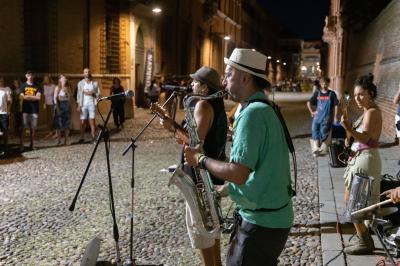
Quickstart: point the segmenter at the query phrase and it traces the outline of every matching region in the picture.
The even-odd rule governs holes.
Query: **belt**
[[[243,219],[239,213],[239,208],[236,208],[233,213],[234,223],[234,225],[232,233],[230,237],[229,243],[231,242],[233,238],[236,234],[236,230],[241,226]],[[271,212],[280,210],[288,206],[288,205],[290,201],[284,205],[278,208],[272,208],[274,209],[268,208],[261,208],[252,210],[250,209],[242,209],[245,210],[256,212]]]
[[[280,210],[288,206],[288,205],[290,201],[288,202],[284,205],[278,208],[260,208],[252,210],[253,209],[242,209],[246,211],[261,212],[271,212]]]

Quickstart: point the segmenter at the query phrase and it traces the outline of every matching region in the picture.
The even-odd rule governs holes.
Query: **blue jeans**
[[[332,125],[332,124],[331,120],[327,119],[321,120],[323,121],[318,121],[318,122],[314,119],[312,123],[312,139],[315,140],[319,140],[322,142],[326,140],[327,139],[331,129]]]

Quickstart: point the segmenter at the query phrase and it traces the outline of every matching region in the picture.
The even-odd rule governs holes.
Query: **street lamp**
[[[230,36],[229,35],[225,35],[224,38],[224,40],[230,40]]]
[[[159,7],[154,7],[152,10],[153,13],[157,14],[162,12],[162,9]]]
[[[269,60],[273,58],[271,56],[267,56],[267,60],[268,58]]]
[[[280,61],[281,60],[276,60],[276,63],[279,63]]]
[[[286,66],[288,64],[285,62],[283,62],[283,65]]]

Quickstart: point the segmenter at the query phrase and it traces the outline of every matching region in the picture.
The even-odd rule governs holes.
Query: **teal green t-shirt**
[[[284,133],[280,122],[271,106],[261,102],[253,102],[244,108],[237,117],[233,126],[233,131],[234,135],[230,157],[230,161],[247,166],[251,171],[247,181],[244,185],[229,184],[229,188],[230,196],[240,209],[240,213],[243,219],[251,223],[265,227],[276,228],[290,228],[293,224],[293,209],[291,195],[291,185],[289,155],[288,147],[286,142]],[[248,99],[265,99],[263,92],[257,92]],[[286,204],[288,206],[276,211],[250,211],[263,208],[270,209],[280,208]]]

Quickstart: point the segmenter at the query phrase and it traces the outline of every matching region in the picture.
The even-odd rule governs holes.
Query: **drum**
[[[373,177],[361,174],[355,174],[353,178],[348,204],[347,205],[345,214],[346,218],[353,221],[351,213],[364,208],[368,206],[368,201],[371,195],[371,188]]]
[[[344,152],[345,148],[344,143],[343,141],[336,141],[329,145],[329,155],[330,163],[331,167],[336,168],[340,167],[344,167],[346,166]]]

